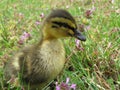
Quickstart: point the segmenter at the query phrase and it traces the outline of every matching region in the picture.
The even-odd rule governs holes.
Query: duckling
[[[12,77],[17,78],[20,77],[20,80],[25,83],[24,87],[31,90],[41,90],[54,79],[59,75],[63,68],[65,63],[65,50],[62,41],[59,39],[66,37],[74,37],[82,41],[85,41],[86,39],[77,28],[77,25],[75,20],[68,11],[61,9],[55,9],[57,10],[53,10],[46,18],[43,23],[42,30],[42,37],[37,44],[33,44],[32,46],[26,47],[24,48],[16,54],[15,54],[13,58],[7,62],[4,68],[4,73],[6,81],[9,81]],[[14,79],[16,80],[18,79]]]

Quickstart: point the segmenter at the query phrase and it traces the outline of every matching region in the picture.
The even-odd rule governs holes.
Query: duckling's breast
[[[49,82],[55,78],[56,78],[56,77],[62,70],[64,66],[65,60],[65,52],[64,47],[61,41],[59,40],[45,40],[41,45],[36,48],[38,49],[34,51],[34,55],[31,55],[31,65],[30,65],[32,69],[31,70],[32,73],[28,76],[27,75],[26,80],[30,82],[31,84],[34,83],[34,84],[37,83]]]
[[[43,62],[43,67],[44,65],[43,69],[45,69],[47,76],[48,74],[50,78],[54,78],[60,73],[64,66],[65,60],[65,52],[64,47],[61,41],[59,40],[55,40],[47,41],[48,40],[44,41],[42,45],[41,46],[41,50],[39,51],[40,53],[40,57],[42,58]]]

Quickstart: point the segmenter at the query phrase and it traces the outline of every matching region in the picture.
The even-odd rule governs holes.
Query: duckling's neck
[[[56,38],[54,37],[49,35],[44,34],[43,36],[43,40],[48,40],[49,41],[57,39],[56,40],[58,39]]]
[[[55,40],[59,39],[53,36],[45,29],[43,29],[43,40],[49,40],[49,41],[54,40],[57,39]]]

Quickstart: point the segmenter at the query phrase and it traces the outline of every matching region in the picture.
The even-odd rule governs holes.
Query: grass
[[[65,48],[67,53],[66,57],[67,57],[68,62],[65,69],[64,70],[62,75],[59,79],[58,82],[64,81],[68,76],[70,79],[70,83],[74,83],[77,84],[77,90],[119,90],[120,88],[120,8],[119,10],[120,0],[115,0],[113,3],[109,2],[113,0],[106,1],[108,0],[94,0],[94,2],[91,0],[79,1],[81,0],[66,0],[68,1],[60,0],[62,1],[54,0],[48,0],[50,1],[44,0],[45,1],[37,0],[3,0],[1,1],[0,2],[0,80],[0,85],[3,90],[3,84],[2,80],[4,76],[3,73],[3,68],[4,64],[12,54],[11,52],[17,51],[18,50],[22,47],[27,44],[31,44],[38,40],[39,35],[38,33],[40,29],[40,25],[35,25],[36,21],[42,22],[43,20],[44,19],[40,18],[40,14],[43,13],[47,16],[51,9],[56,8],[63,8],[68,10],[75,18],[78,24],[82,24],[86,28],[90,27],[88,28],[90,29],[85,29],[83,33],[84,33],[87,38],[86,42],[79,43],[82,45],[80,46],[84,48],[83,52],[75,47],[75,40],[70,38],[71,39],[67,39],[63,40],[65,44]],[[23,33],[24,32],[28,32],[32,35],[31,39],[27,41],[24,45],[19,45],[18,42],[20,37]],[[94,5],[95,9],[95,10],[92,14],[92,18],[90,18],[90,19],[85,16],[85,12],[93,7]]]

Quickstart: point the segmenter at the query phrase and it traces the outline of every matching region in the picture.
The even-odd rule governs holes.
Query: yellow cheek
[[[71,30],[67,31],[72,35],[74,35],[74,32]]]

